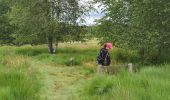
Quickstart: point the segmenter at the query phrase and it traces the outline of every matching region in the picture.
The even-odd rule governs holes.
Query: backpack
[[[108,64],[107,60],[108,52],[107,53],[103,63],[104,66],[107,66]]]
[[[97,59],[98,63],[103,65],[106,66],[108,65],[107,57],[108,55],[108,51],[106,55],[105,53],[105,57],[103,57],[104,53],[103,55],[103,49],[101,49],[97,57]]]

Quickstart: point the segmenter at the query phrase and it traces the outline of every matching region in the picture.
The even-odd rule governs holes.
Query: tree
[[[106,10],[106,16],[102,19],[98,21],[101,23],[98,28],[99,32],[100,30],[101,32],[99,35],[100,38],[105,41],[111,41],[113,42],[115,46],[131,49],[136,50],[140,50],[142,55],[147,57],[154,58],[155,61],[160,61],[160,56],[165,50],[167,51],[170,46],[170,39],[169,41],[170,35],[170,18],[168,17],[170,14],[170,7],[169,5],[170,1],[166,0],[113,0],[112,1],[108,0],[100,0],[106,7],[105,12]],[[150,57],[153,56],[154,54],[154,57]]]
[[[83,7],[79,5],[78,0],[57,0],[59,1],[53,0],[26,0],[28,1],[22,0],[16,0],[12,1],[12,5],[13,3],[12,11],[10,14],[10,18],[13,20],[10,22],[18,28],[13,36],[16,38],[16,42],[19,44],[23,44],[33,42],[43,43],[46,41],[44,41],[46,38],[48,44],[49,52],[52,53],[55,51],[53,47],[53,41],[56,41],[56,45],[60,40],[64,41],[66,36],[68,35],[72,37],[80,35],[78,32],[80,29],[77,21],[80,17],[88,8]]]
[[[9,3],[5,0],[1,0],[0,3],[0,44],[4,44],[11,43],[13,39],[11,36],[10,36],[13,30],[13,26],[11,24],[10,26],[10,21],[7,14],[10,10],[10,5],[7,4]]]

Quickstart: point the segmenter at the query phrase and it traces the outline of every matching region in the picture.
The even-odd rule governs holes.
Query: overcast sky
[[[98,3],[94,5],[94,8],[98,11],[94,11],[90,12],[89,16],[85,16],[84,18],[85,18],[86,23],[81,23],[84,25],[89,25],[87,26],[93,25],[96,23],[94,22],[97,18],[98,19],[102,18],[105,14],[101,12],[103,11],[101,9],[104,7],[99,7],[100,4]],[[86,1],[84,2],[90,1],[92,0],[81,0],[81,2],[83,2]]]

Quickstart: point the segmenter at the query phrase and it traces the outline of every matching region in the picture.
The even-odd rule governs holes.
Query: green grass
[[[169,79],[170,75],[169,70],[170,72],[170,66],[168,65],[166,66],[157,68],[153,67],[143,68],[140,72],[131,74],[125,71],[120,72],[120,73],[115,76],[107,76],[107,75],[100,77],[95,77],[91,80],[89,81],[87,85],[83,87],[81,96],[80,96],[82,100],[169,100],[170,98],[169,94],[170,92],[170,81]]]
[[[97,49],[77,49],[70,47],[63,48],[59,48],[56,53],[52,55],[48,53],[47,48],[41,47],[43,46],[39,47],[35,47],[25,46],[26,47],[22,47],[15,49],[15,54],[19,55],[28,56],[37,60],[39,60],[46,63],[47,64],[49,64],[55,66],[59,66],[57,65],[64,66],[70,66],[70,58],[73,58],[74,60],[74,64],[72,65],[76,66],[74,65],[78,66],[82,66],[85,65],[89,63],[93,63],[93,65],[90,66],[94,66],[94,62],[95,64],[96,62],[96,56],[98,52]]]
[[[9,49],[5,47],[0,49],[0,56],[3,58],[0,58],[0,95],[0,100],[38,100],[39,96],[38,98],[39,83],[37,80],[36,72],[31,64],[31,61],[27,57],[14,55],[12,50]]]
[[[67,46],[62,47],[63,45],[62,46],[58,48],[56,53],[52,55],[48,53],[47,48],[43,46],[37,46],[33,47],[29,46],[19,47],[21,48],[15,48],[15,52],[14,53],[18,55],[28,56],[46,63],[54,66],[59,66],[57,65],[64,66],[70,66],[70,59],[73,58],[74,60],[73,65],[76,66],[89,66],[91,67],[96,66],[96,58],[100,48],[98,47],[86,47],[86,43],[84,47],[84,45],[78,45],[76,44],[75,48],[74,45],[69,46],[65,47]],[[131,62],[134,63],[138,63],[139,61],[139,55],[134,51],[129,51],[121,49],[115,48],[110,53],[112,60],[112,64],[123,63],[127,63]]]
[[[36,99],[44,100],[61,99],[61,98],[64,100],[70,98],[76,98],[78,93],[77,94],[77,89],[85,80],[89,79],[96,69],[89,67],[82,67],[83,63],[87,61],[91,62],[95,60],[95,59],[92,55],[88,55],[88,53],[94,55],[95,51],[94,49],[90,50],[83,50],[85,49],[80,50],[71,48],[64,48],[58,49],[57,54],[52,54],[54,55],[49,54],[46,48],[42,46],[38,47],[39,46],[33,47],[30,46],[16,47],[5,46],[0,48],[0,59],[1,63],[0,70],[2,71],[0,75],[0,88],[1,86],[0,93],[0,99],[11,100],[38,100]],[[72,66],[67,65],[68,62],[71,57],[74,57],[74,65]],[[68,96],[63,96],[63,94],[65,95],[66,94]],[[82,55],[83,53],[84,57]],[[76,91],[74,92],[71,91]]]
[[[0,100],[64,100],[169,100],[170,98],[169,93],[170,95],[170,73],[170,65],[154,66],[142,66],[138,71],[134,73],[130,73],[122,68],[114,68],[117,74],[111,75],[103,75],[99,77],[96,73],[97,66],[96,62],[96,58],[99,48],[99,47],[88,46],[86,43],[82,47],[77,45],[75,49],[74,45],[68,46],[60,46],[56,54],[49,54],[46,47],[42,46],[28,46],[16,47],[6,46],[0,47]],[[137,63],[139,59],[137,54],[133,51],[128,51],[114,48],[111,53],[112,60],[112,64],[122,64],[130,62]],[[74,58],[74,62],[72,66],[70,63],[70,58]]]

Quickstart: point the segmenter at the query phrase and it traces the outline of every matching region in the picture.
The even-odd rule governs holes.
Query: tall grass
[[[96,62],[96,57],[98,52],[97,49],[89,49],[85,48],[87,49],[82,49],[70,47],[61,48],[57,49],[57,50],[56,54],[52,54],[52,55],[48,53],[47,49],[43,47],[32,47],[26,46],[15,50],[15,54],[19,55],[28,56],[34,58],[36,60],[42,61],[43,62],[47,64],[50,64],[56,66],[60,66],[58,65],[64,66],[68,66],[72,65],[70,63],[70,59],[73,58],[73,65],[81,66],[85,65],[94,66]]]
[[[28,46],[22,47],[18,49],[15,50],[15,53],[18,55],[22,55],[31,57],[43,62],[49,64],[56,66],[60,65],[61,66],[70,66],[70,59],[73,58],[73,65],[84,66],[88,66],[92,67],[97,66],[96,59],[98,53],[100,48],[98,47],[94,48],[90,47],[91,48],[85,47],[81,48],[81,46],[77,47],[78,45],[74,46],[76,47],[72,46],[62,47],[62,46],[57,49],[56,54],[51,55],[51,54],[48,53],[47,48],[43,47],[44,46],[32,47]],[[130,63],[128,62],[138,63],[139,61],[139,55],[134,51],[129,51],[121,49],[115,48],[110,53],[112,60],[112,64],[123,63]]]
[[[120,73],[115,76],[110,76],[96,77],[91,80],[83,87],[82,91],[83,91],[80,97],[83,100],[169,100],[170,98],[170,82],[169,78],[170,76],[169,70],[170,72],[170,67],[168,64],[167,66],[156,68],[152,67],[148,67],[144,68],[138,73],[136,73],[132,74],[125,71],[120,72]]]
[[[68,47],[59,48],[56,53],[52,55],[48,53],[47,49],[43,46],[29,47],[31,46],[18,47],[20,48],[4,46],[0,48],[0,100],[35,100],[39,99],[38,93],[39,91],[39,82],[37,78],[37,73],[32,61],[39,61],[43,65],[47,65],[49,64],[53,66],[70,66],[70,58],[74,58],[73,66],[81,66],[81,74],[86,76],[93,75],[96,69],[97,64],[96,61],[96,57],[99,50],[97,46],[94,49],[92,45],[90,48],[85,46],[86,47],[81,48],[81,46],[76,45],[76,49],[74,46]],[[92,79],[87,76],[88,80],[83,80],[86,82],[82,86],[78,100],[169,100],[170,98],[169,93],[170,95],[170,82],[169,77],[170,65],[158,67],[144,67],[136,73],[129,73],[124,70],[114,68],[120,72],[115,75],[104,75],[100,77],[98,76],[93,77]],[[140,58],[136,51],[128,51],[120,49],[115,48],[111,51],[112,65],[117,64],[131,62],[136,63],[140,63]],[[64,68],[67,70],[68,67]]]
[[[15,49],[8,49],[5,47],[0,49],[0,56],[3,58],[0,58],[0,100],[38,100],[39,83],[37,79],[36,73],[37,73],[31,64],[31,60],[28,58],[24,56],[21,56],[15,55],[14,51],[11,51]]]
[[[43,64],[49,64],[55,66],[70,66],[70,58],[74,58],[73,66],[85,66],[83,73],[88,75],[94,73],[97,65],[96,62],[96,58],[99,48],[94,48],[84,47],[83,49],[79,47],[73,48],[75,47],[69,47],[59,48],[56,54],[50,55],[46,48],[42,46],[33,47],[27,46],[17,48],[15,47],[11,47],[5,46],[7,47],[1,47],[0,52],[0,63],[1,61],[0,68],[0,99],[4,98],[8,100],[14,99],[19,100],[26,100],[38,98],[36,95],[38,91],[38,83],[34,69],[30,60],[39,61]],[[168,93],[170,93],[169,88],[170,90],[169,73],[170,69],[168,65],[166,67],[156,68],[149,67],[143,68],[135,74],[130,74],[125,71],[121,71],[113,77],[114,76],[105,76],[99,77],[97,76],[86,84],[83,88],[84,88],[81,99],[100,100],[100,99],[104,100],[108,99],[109,100],[113,98],[116,100],[122,100],[126,99],[137,100],[144,100],[142,99],[150,100],[157,99],[155,100],[162,99],[169,99]],[[128,51],[120,49],[114,48],[111,52],[112,64],[131,62],[136,63],[140,61],[139,55],[134,51]]]

